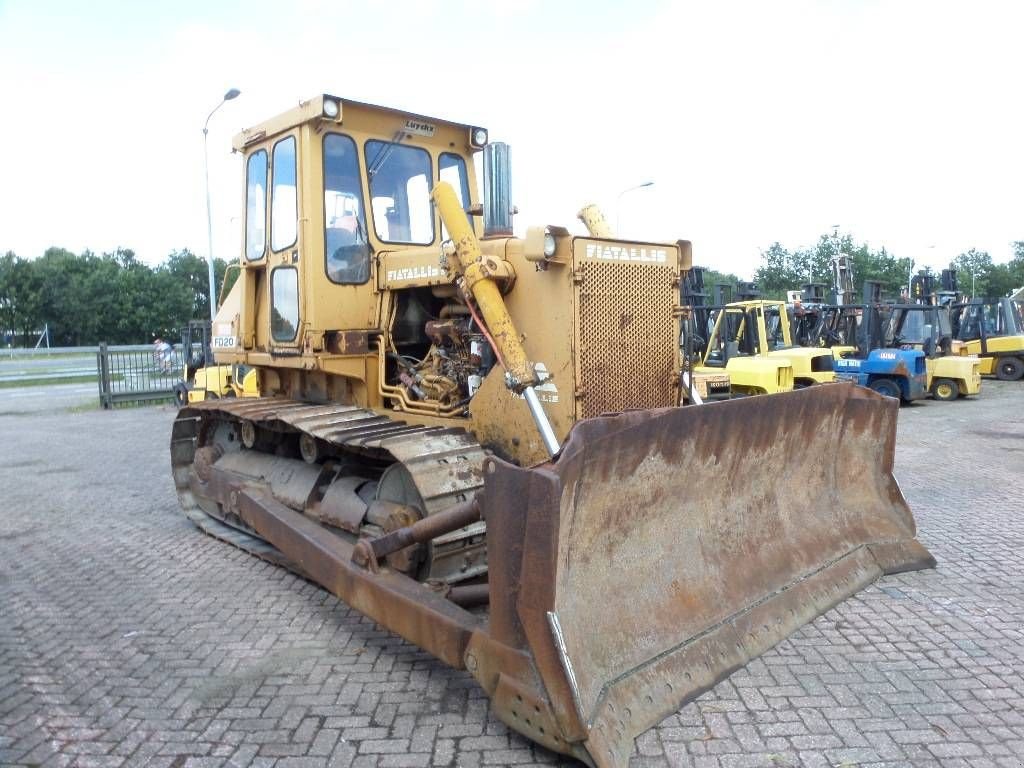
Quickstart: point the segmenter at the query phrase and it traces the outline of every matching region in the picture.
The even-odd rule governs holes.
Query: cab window
[[[981,335],[978,320],[980,307],[976,305],[970,305],[963,308],[959,321],[959,329],[958,338],[963,341],[967,341],[980,339]]]
[[[899,331],[899,339],[905,343],[921,343],[925,341],[924,336],[924,330],[925,320],[924,313],[915,311],[908,311],[905,314],[902,326]]]
[[[1024,328],[1024,318],[1022,318],[1022,303],[1018,301],[1006,299],[1005,302],[1007,313],[1005,331],[1006,335],[1021,335]]]
[[[259,150],[248,157],[246,175],[246,204],[245,251],[247,260],[254,261],[263,258],[266,245],[266,197],[268,164],[266,150]]]
[[[465,162],[462,157],[449,153],[442,153],[439,158],[439,180],[450,184],[454,190],[464,211],[468,211],[470,204],[468,177]],[[442,239],[448,239],[448,233],[442,221]],[[470,216],[469,220],[472,225],[474,218]]]
[[[298,279],[297,270],[293,267],[279,267],[273,270],[272,277],[271,329],[274,340],[279,341],[290,341],[295,338],[299,320],[298,289]]]
[[[377,237],[383,242],[427,245],[434,241],[434,227],[432,203],[429,196],[432,183],[431,158],[425,149],[374,140],[366,141],[365,151],[370,188],[374,226]]]
[[[271,250],[278,251],[293,246],[297,238],[296,154],[295,137],[288,137],[274,144],[272,156],[273,165],[271,211]]]
[[[757,351],[751,347],[751,340],[756,334],[743,332],[749,327],[756,328],[756,316],[753,309],[748,314],[741,308],[727,308],[722,310],[712,331],[707,348],[705,364],[718,367],[725,366],[729,359],[741,354],[753,354]]]
[[[362,202],[362,194],[356,146],[351,138],[342,134],[328,133],[323,141],[324,183],[324,235],[326,272],[331,281],[341,284],[363,284],[370,277],[370,247],[367,236],[366,220]]]

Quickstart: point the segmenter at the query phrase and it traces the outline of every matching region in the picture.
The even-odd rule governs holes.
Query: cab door
[[[978,343],[980,347],[980,354],[985,355],[988,351],[987,336],[981,304],[969,304],[963,307],[959,320],[958,336],[961,341]],[[968,347],[972,353],[978,353]]]
[[[280,351],[298,351],[302,342],[303,314],[299,253],[301,249],[299,221],[298,136],[293,132],[276,139],[270,147],[270,189],[267,287],[270,312],[270,347]]]

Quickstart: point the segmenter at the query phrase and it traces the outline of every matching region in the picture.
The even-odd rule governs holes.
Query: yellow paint
[[[431,195],[455,245],[454,262],[455,272],[464,279],[466,288],[472,295],[503,360],[505,369],[510,378],[510,387],[518,392],[539,382],[530,363],[494,278],[508,275],[508,267],[493,259],[484,259],[477,239],[452,187],[444,181],[434,187]]]

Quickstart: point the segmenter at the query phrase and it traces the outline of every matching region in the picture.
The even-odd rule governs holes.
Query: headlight
[[[334,119],[338,117],[340,109],[338,102],[333,100],[325,99],[323,103],[323,115],[331,119]]]
[[[488,133],[486,129],[482,128],[472,128],[470,132],[470,137],[471,145],[476,148],[483,148],[488,142]]]
[[[554,235],[547,231],[544,236],[544,247],[543,251],[546,258],[550,258],[554,255],[556,248],[556,241]]]

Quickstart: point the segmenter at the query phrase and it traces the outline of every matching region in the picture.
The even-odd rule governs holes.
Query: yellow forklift
[[[797,347],[793,344],[790,323],[786,306],[782,301],[755,299],[747,299],[708,309],[714,314],[714,325],[709,335],[701,363],[694,368],[697,373],[712,372],[723,369],[729,374],[733,391],[739,394],[771,394],[835,380],[833,357],[829,349]]]
[[[1024,377],[1024,324],[1020,305],[1010,298],[987,300],[973,300],[967,303],[954,305],[952,309],[952,332],[956,340],[962,343],[961,353],[980,357],[980,374],[1008,381],[1016,381]]]
[[[208,399],[240,397],[255,397],[259,396],[257,373],[252,367],[242,364],[217,364],[214,360],[211,345],[211,325],[209,320],[190,320],[182,331],[183,379],[173,389],[175,401],[179,408]]]

